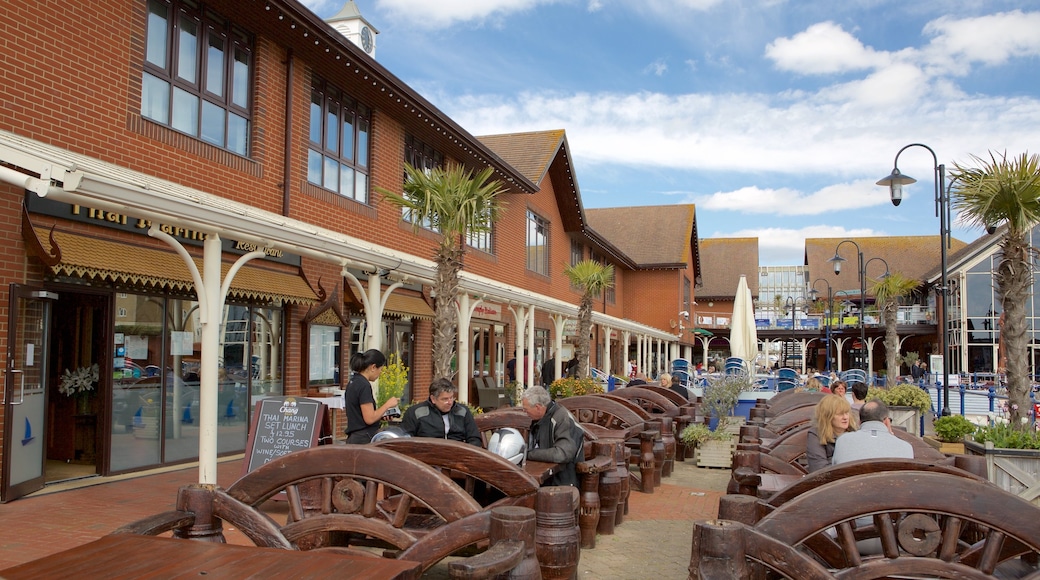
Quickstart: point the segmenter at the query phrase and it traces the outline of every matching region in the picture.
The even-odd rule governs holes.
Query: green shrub
[[[561,378],[554,381],[550,386],[549,391],[554,399],[564,398],[574,396],[600,393],[604,392],[603,387],[594,379],[590,377],[583,378]]]
[[[1013,428],[1009,423],[997,423],[993,425],[977,427],[973,437],[977,443],[983,444],[987,441],[992,441],[995,448],[1020,449],[1040,449],[1040,432],[1030,430],[1021,430]]]
[[[948,442],[959,442],[963,441],[964,437],[975,432],[977,426],[969,420],[961,415],[951,415],[939,418],[934,423],[934,427],[936,435],[941,441]]]
[[[687,445],[696,446],[710,440],[728,440],[732,438],[731,434],[722,429],[718,429],[715,431],[711,431],[708,426],[701,423],[693,423],[684,428],[680,435],[680,439]]]
[[[922,413],[928,412],[931,408],[931,400],[929,394],[918,386],[907,383],[903,383],[887,388],[881,388],[871,387],[868,392],[868,400],[875,398],[880,400],[890,407],[896,406],[909,407],[915,407]]]
[[[378,391],[376,403],[377,408],[381,407],[389,398],[393,397],[402,398],[406,386],[408,382],[408,374],[410,369],[402,363],[396,353],[391,353],[388,358],[387,364],[382,368],[378,383]]]

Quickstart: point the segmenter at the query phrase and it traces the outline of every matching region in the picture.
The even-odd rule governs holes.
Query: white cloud
[[[668,68],[667,63],[660,59],[651,63],[644,68],[644,72],[658,77],[662,76],[667,72]]]
[[[932,59],[950,63],[953,71],[953,63],[965,61],[993,65],[1005,64],[1010,58],[1040,55],[1040,12],[1024,13],[1020,10],[972,18],[956,19],[946,16],[928,23],[923,32],[934,37],[926,51],[927,55]]]
[[[822,22],[811,26],[804,31],[789,38],[780,38],[775,40],[766,47],[765,56],[774,62],[778,69],[805,75],[814,74],[831,74],[875,68],[888,63],[888,56],[865,46],[855,37],[833,22]]]
[[[440,28],[463,22],[481,22],[489,19],[536,8],[539,4],[552,4],[556,0],[439,0],[435,2],[428,0],[377,0],[377,8],[386,13],[390,19],[397,19],[428,28]],[[594,3],[590,3],[591,10]]]
[[[813,216],[841,210],[850,210],[883,205],[890,203],[887,192],[875,185],[874,181],[861,180],[856,182],[831,185],[814,192],[808,193],[786,188],[776,189],[766,189],[755,186],[744,187],[734,191],[720,192],[705,196],[693,196],[689,201],[696,204],[699,209],[785,216]]]

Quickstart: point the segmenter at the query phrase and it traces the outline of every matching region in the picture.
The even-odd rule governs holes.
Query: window
[[[490,215],[486,215],[481,220],[484,225],[481,231],[471,231],[466,233],[467,245],[473,248],[489,253],[493,253],[493,223],[491,222]]]
[[[308,163],[307,178],[310,183],[367,204],[369,199],[368,192],[369,141],[370,135],[370,110],[317,77],[312,82],[312,97],[310,106]]]
[[[405,143],[404,162],[414,168],[422,170],[428,176],[433,169],[444,167],[443,155],[412,136],[406,136]],[[434,224],[428,215],[420,225],[425,228],[434,231],[440,231]],[[402,215],[404,220],[410,223],[414,222],[410,209],[402,207]],[[407,183],[408,177],[406,172],[402,180]]]
[[[684,276],[683,281],[683,310],[687,312],[692,312],[691,305],[692,291],[692,287],[691,282],[689,278]]]
[[[251,119],[251,79],[253,67],[253,49],[251,36],[204,6],[192,0],[149,0],[146,30],[145,60],[142,81],[141,113],[143,117],[242,156],[248,155],[248,138]]]
[[[571,250],[570,265],[573,266],[577,264],[584,259],[584,246],[579,242],[575,240],[571,240]]]
[[[527,269],[540,274],[549,276],[549,222],[543,218],[528,210],[527,214],[528,218],[527,237]]]

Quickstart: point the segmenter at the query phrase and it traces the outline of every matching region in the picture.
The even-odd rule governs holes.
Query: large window
[[[549,276],[549,222],[528,209],[527,216],[527,236],[526,240],[527,256],[527,269],[543,275]]]
[[[369,200],[368,174],[369,170],[370,110],[319,78],[313,78],[309,122],[308,181],[313,184],[367,204]]]
[[[253,45],[251,36],[201,4],[191,0],[149,0],[146,30],[145,63],[142,79],[141,115],[146,118],[243,156],[248,155],[248,140],[251,118],[251,81],[253,66]]]

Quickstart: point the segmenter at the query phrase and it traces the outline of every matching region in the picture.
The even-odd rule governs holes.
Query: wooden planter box
[[[991,441],[983,445],[971,440],[966,440],[964,444],[967,454],[984,456],[986,460],[988,479],[1002,489],[1011,492],[1040,507],[1040,450],[994,448]]]
[[[696,449],[695,456],[698,467],[712,467],[731,468],[732,464],[732,457],[735,450],[735,445],[732,438],[729,440],[712,440],[706,441],[698,445]]]
[[[927,444],[943,453],[948,455],[957,454],[965,454],[965,447],[964,442],[956,442],[952,443],[948,442],[944,442],[936,438],[929,436],[922,437]]]
[[[920,411],[917,407],[893,406],[889,408],[893,427],[899,427],[904,429],[909,433],[920,436],[920,419],[921,415]]]

